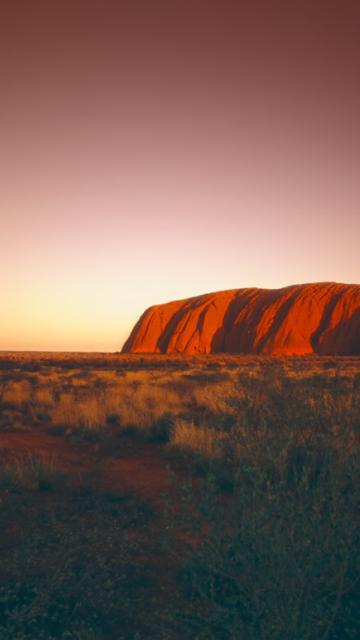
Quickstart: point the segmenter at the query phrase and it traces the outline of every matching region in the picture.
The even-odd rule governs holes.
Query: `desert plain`
[[[118,354],[1,352],[0,359],[0,636],[1,640],[119,640],[162,639],[343,640],[359,638],[360,555],[359,510],[360,358],[335,356],[150,355]]]

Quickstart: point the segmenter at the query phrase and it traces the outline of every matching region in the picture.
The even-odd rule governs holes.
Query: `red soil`
[[[157,508],[161,504],[163,495],[167,487],[167,460],[160,454],[164,446],[156,443],[142,443],[136,438],[121,437],[116,452],[112,446],[111,455],[101,450],[101,445],[89,443],[73,444],[62,437],[51,435],[38,428],[25,433],[11,432],[1,434],[0,460],[8,460],[20,458],[24,455],[33,454],[39,455],[46,460],[53,460],[56,466],[72,473],[89,474],[98,487],[120,493],[134,492]]]

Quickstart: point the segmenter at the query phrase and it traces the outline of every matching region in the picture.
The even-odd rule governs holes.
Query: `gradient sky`
[[[347,0],[262,2],[177,0],[109,3],[14,2],[0,9],[0,266],[0,349],[81,350],[118,350],[141,312],[152,304],[218,290],[250,286],[273,287],[316,281],[360,282],[360,2]]]

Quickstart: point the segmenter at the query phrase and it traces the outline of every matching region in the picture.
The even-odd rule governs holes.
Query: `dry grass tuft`
[[[62,426],[70,428],[82,428],[88,430],[99,430],[105,427],[106,421],[106,412],[104,404],[95,396],[89,396],[77,401],[76,396],[71,394],[63,394],[55,404],[51,413],[52,421],[55,426]]]
[[[8,490],[38,490],[43,491],[53,489],[63,483],[66,478],[66,474],[58,466],[55,457],[51,456],[49,457],[43,456],[29,452],[27,452],[19,458],[7,463],[1,468],[0,477],[0,488]]]
[[[196,425],[192,422],[187,421],[181,418],[177,418],[174,422],[170,434],[169,446],[176,447],[182,450],[199,454],[207,458],[211,458],[219,456],[221,451],[221,445],[225,437],[225,434],[218,433],[213,429],[208,428],[206,425]]]
[[[6,385],[3,391],[2,396],[2,402],[10,404],[19,407],[29,402],[31,398],[31,386],[27,380],[20,381],[9,381]]]

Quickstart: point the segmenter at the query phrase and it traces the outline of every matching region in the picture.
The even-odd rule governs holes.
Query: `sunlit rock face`
[[[251,288],[223,291],[153,306],[146,310],[137,322],[123,348],[123,353],[185,353],[190,354],[227,353],[289,355],[298,354],[360,355],[360,286],[334,283],[316,283],[292,286],[272,290]]]

